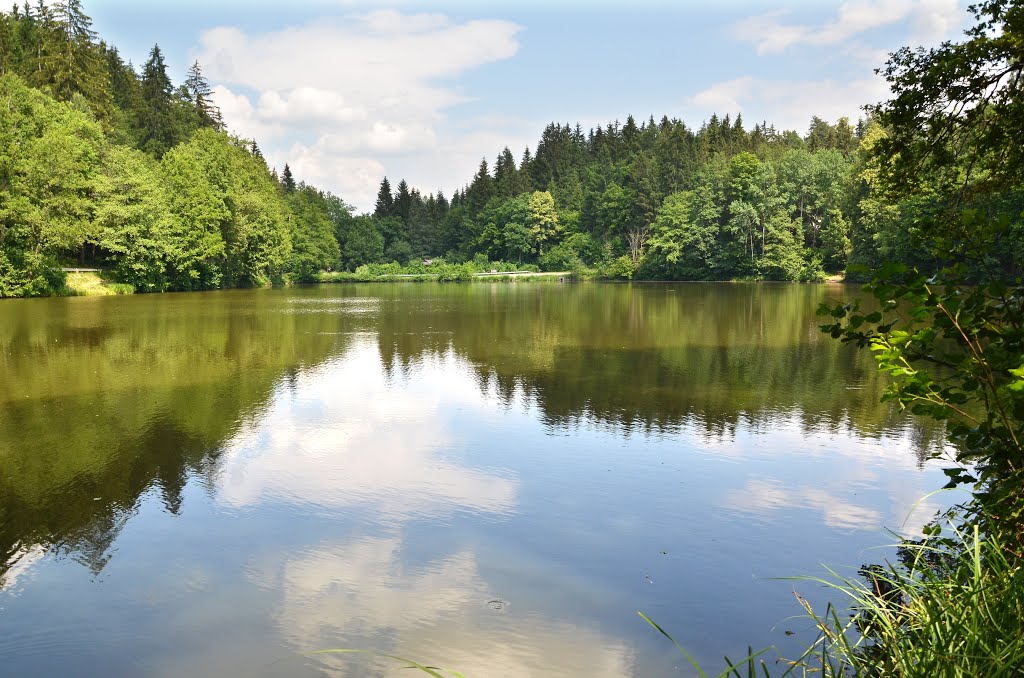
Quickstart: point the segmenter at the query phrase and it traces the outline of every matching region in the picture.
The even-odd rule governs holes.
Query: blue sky
[[[426,193],[441,188],[449,195],[472,176],[482,156],[491,161],[506,144],[518,159],[527,143],[533,147],[547,121],[580,122],[585,128],[628,116],[679,117],[695,128],[713,112],[743,115],[748,126],[761,120],[804,133],[811,116],[857,118],[862,105],[885,97],[886,86],[872,71],[901,45],[930,45],[958,36],[969,21],[963,0],[849,0],[845,2],[567,2],[377,2],[314,0],[283,2],[196,1],[127,3],[122,0],[93,0],[84,4],[98,31],[137,65],[144,62],[152,45],[159,42],[176,83],[196,58],[210,79],[229,125],[236,134],[257,139],[271,165],[289,163],[297,177],[338,194],[362,211],[371,207],[381,177],[404,178]]]

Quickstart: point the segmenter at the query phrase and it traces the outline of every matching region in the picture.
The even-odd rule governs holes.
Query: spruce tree
[[[404,224],[408,225],[413,199],[406,181],[403,178],[398,185],[394,198],[393,207],[393,215],[401,219]]]
[[[296,182],[288,164],[286,162],[281,178],[281,184],[287,194],[295,191],[296,187]]]
[[[144,67],[141,80],[141,104],[136,120],[139,148],[159,159],[179,141],[180,136],[174,108],[172,83],[167,73],[164,59],[158,44],[154,46]]]
[[[529,147],[526,147],[523,154],[516,176],[515,194],[527,192],[532,192],[533,186],[531,175],[533,164],[533,158]]]
[[[472,182],[467,190],[465,197],[468,204],[470,215],[475,218],[495,193],[494,181],[491,177],[486,159],[482,159],[477,173]]]
[[[384,177],[379,188],[378,195],[376,202],[374,216],[378,218],[384,218],[392,215],[394,211],[394,202],[388,178]]]
[[[256,158],[266,167],[266,160],[259,147],[256,140],[252,140],[251,145],[251,151],[252,155]]]
[[[506,146],[498,157],[495,166],[495,180],[497,195],[503,198],[508,198],[512,197],[518,193],[518,180],[517,176],[518,172],[510,149]]]
[[[106,120],[111,112],[111,100],[110,83],[96,39],[98,35],[91,29],[92,19],[82,11],[81,0],[63,0],[46,13],[49,29],[46,34],[48,44],[44,50],[45,55],[42,59],[40,77],[50,88],[56,98],[68,102],[76,95],[83,96],[98,119]]]
[[[198,60],[190,68],[184,86],[187,93],[188,99],[200,121],[200,126],[207,127],[220,131],[225,127],[220,109],[212,101],[212,90],[203,75]]]

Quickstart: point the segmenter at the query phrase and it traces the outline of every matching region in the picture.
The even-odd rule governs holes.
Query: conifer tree
[[[529,147],[526,147],[523,154],[516,177],[516,181],[515,194],[528,192],[532,192],[534,186],[531,177],[533,162],[533,158]]]
[[[286,193],[294,192],[296,188],[296,182],[288,164],[286,162],[281,178],[281,184]]]
[[[202,127],[209,127],[218,131],[223,130],[224,124],[221,111],[212,101],[212,91],[207,81],[203,75],[198,60],[189,69],[187,78],[184,85],[189,101],[193,107]]]
[[[252,155],[256,158],[266,167],[266,160],[259,147],[256,140],[252,140],[251,145],[251,151]]]
[[[494,194],[495,190],[494,181],[491,177],[486,159],[482,159],[477,173],[472,182],[467,190],[465,198],[468,204],[470,215],[476,217]]]
[[[497,194],[503,198],[509,198],[522,191],[518,191],[518,171],[510,149],[506,146],[498,157],[495,166],[495,182]]]
[[[390,216],[394,213],[394,202],[393,197],[388,179],[385,176],[380,186],[375,206],[374,216],[378,218],[384,218]]]
[[[76,94],[83,96],[98,119],[105,120],[111,113],[111,101],[110,84],[96,40],[98,35],[91,29],[92,19],[82,11],[81,0],[62,0],[45,13],[48,29],[45,34],[48,43],[44,48],[39,77],[51,90],[55,98],[69,102]]]
[[[141,81],[141,104],[137,117],[136,124],[140,149],[159,159],[178,142],[180,135],[175,115],[172,83],[167,73],[164,58],[158,45],[154,45],[144,66]]]
[[[393,215],[401,219],[404,224],[408,225],[413,200],[407,183],[403,178],[398,185],[394,198],[393,205]]]

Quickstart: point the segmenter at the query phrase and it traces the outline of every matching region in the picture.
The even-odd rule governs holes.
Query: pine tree
[[[498,157],[495,166],[495,182],[498,195],[503,198],[510,198],[517,194],[518,190],[518,180],[517,176],[518,172],[510,149],[506,146]]]
[[[296,187],[296,182],[288,164],[286,162],[281,178],[281,184],[286,193],[291,193],[295,191]]]
[[[380,186],[375,206],[374,217],[383,218],[390,216],[394,213],[394,202],[389,181],[384,176]]]
[[[495,192],[494,180],[491,177],[486,159],[482,159],[477,173],[472,182],[467,190],[465,198],[468,204],[470,215],[475,218],[483,209]]]
[[[224,126],[221,110],[212,101],[212,91],[207,81],[203,75],[198,60],[190,68],[184,86],[187,92],[189,101],[193,107],[202,127],[209,127],[219,131],[223,130]]]
[[[393,215],[401,219],[404,224],[408,225],[412,203],[412,196],[406,181],[403,178],[398,185],[394,198],[393,207]]]
[[[141,80],[141,105],[137,117],[138,141],[140,149],[159,158],[179,141],[180,135],[174,109],[172,84],[166,70],[166,65],[161,51],[158,45],[154,46],[144,67]]]
[[[45,48],[39,76],[50,88],[56,98],[68,102],[76,95],[83,96],[98,119],[105,120],[110,116],[112,104],[109,79],[96,40],[98,35],[91,29],[92,19],[82,11],[81,0],[63,0],[45,14],[49,28],[45,35],[48,43]]]
[[[251,146],[251,151],[252,155],[258,159],[266,167],[266,161],[264,156],[261,151],[256,141],[252,139]]]

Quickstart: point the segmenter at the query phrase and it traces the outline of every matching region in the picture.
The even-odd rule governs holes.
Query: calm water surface
[[[776,577],[821,573],[820,562],[848,571],[885,555],[871,547],[892,542],[884,528],[916,527],[936,506],[918,499],[943,484],[939,471],[919,461],[939,435],[877,403],[882,384],[869,357],[819,335],[816,305],[857,292],[840,286],[756,285],[572,285],[475,283],[459,285],[361,285],[152,296],[4,301],[0,306],[0,671],[9,675],[279,676],[382,675],[395,665],[359,656],[303,656],[320,648],[359,648],[395,653],[481,677],[689,675],[685,660],[635,614],[644,610],[711,667],[753,645],[789,649],[814,637],[793,600],[793,589],[819,602],[823,591]]]

